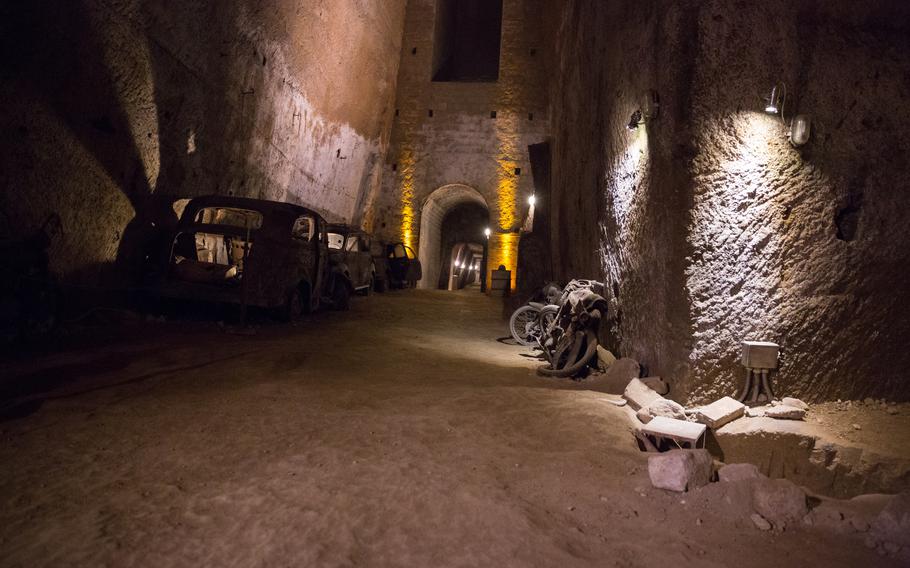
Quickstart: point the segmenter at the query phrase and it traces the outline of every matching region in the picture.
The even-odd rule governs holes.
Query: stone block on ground
[[[713,459],[707,450],[703,449],[693,450],[674,450],[649,456],[648,463],[648,472],[652,485],[656,488],[679,492],[683,492],[706,485],[710,482],[713,475]]]
[[[623,392],[623,396],[629,403],[630,407],[637,411],[642,408],[646,408],[656,401],[666,400],[655,391],[646,385],[640,380],[636,378],[631,380],[626,386]]]
[[[648,412],[648,410],[643,408],[637,411],[636,415],[639,421],[640,421],[644,424],[648,424],[654,417]]]
[[[760,406],[758,407],[747,407],[745,413],[746,416],[751,418],[764,417],[766,412],[766,406]]]
[[[664,395],[668,394],[670,389],[669,384],[664,381],[661,377],[645,377],[640,380],[649,387],[660,395]]]
[[[759,530],[766,531],[772,528],[771,524],[763,517],[759,514],[753,512],[750,517],[753,523]]]
[[[734,464],[729,464],[722,467],[718,470],[718,478],[720,482],[733,482],[756,479],[761,479],[765,477],[754,464],[748,463],[738,463]]]
[[[598,362],[598,367],[602,370],[606,370],[610,368],[616,361],[616,357],[608,350],[599,344],[596,349]]]
[[[804,420],[806,414],[806,410],[787,405],[781,404],[776,406],[772,406],[765,409],[765,416],[777,419],[796,420]]]
[[[747,407],[742,403],[728,396],[701,408],[695,415],[697,421],[711,428],[718,428],[744,415]]]
[[[874,519],[871,524],[867,538],[867,545],[873,546],[881,553],[905,562],[910,562],[910,492],[905,492],[895,496]]]
[[[685,408],[674,401],[666,399],[660,399],[653,402],[643,409],[652,417],[662,416],[682,420],[686,420]]]
[[[808,404],[799,399],[791,397],[783,397],[781,400],[781,404],[792,407],[797,408],[804,410],[808,410],[809,406]]]
[[[786,526],[800,521],[808,513],[806,493],[791,481],[784,479],[767,479],[756,482],[752,489],[752,504],[754,511],[769,521],[775,529],[781,530]]]

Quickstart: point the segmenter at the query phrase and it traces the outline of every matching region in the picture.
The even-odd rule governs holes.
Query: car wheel
[[[332,306],[334,310],[343,311],[347,311],[350,307],[350,291],[347,285],[342,281],[337,281],[332,291]]]

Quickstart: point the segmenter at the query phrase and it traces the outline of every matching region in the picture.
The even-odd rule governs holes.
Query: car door
[[[353,287],[358,288],[363,285],[363,273],[359,257],[359,239],[357,233],[351,232],[346,235],[346,239],[344,245],[344,255],[345,263],[348,269],[351,282]]]

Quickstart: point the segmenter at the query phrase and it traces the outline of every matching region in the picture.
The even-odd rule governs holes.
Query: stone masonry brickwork
[[[910,280],[906,276],[910,255],[910,174],[910,4],[882,0],[863,3],[771,0],[767,2],[644,2],[568,0],[551,8],[558,25],[551,116],[554,140],[552,238],[553,257],[562,278],[597,272],[608,282],[612,318],[603,329],[604,339],[672,383],[672,398],[705,402],[735,393],[743,381],[739,343],[743,340],[769,340],[782,344],[780,370],[772,376],[778,393],[812,400],[868,397],[909,398]],[[777,81],[787,84],[786,120],[798,112],[812,116],[812,135],[807,145],[796,149],[787,141],[788,126],[765,112],[763,98]],[[631,131],[626,126],[648,89],[659,93],[660,118]]]
[[[493,82],[432,82],[437,1],[433,0],[410,0],[408,5],[397,86],[397,115],[393,122],[390,151],[384,169],[381,189],[371,198],[366,220],[367,228],[389,241],[403,240],[415,247],[440,247],[440,242],[419,243],[420,216],[423,205],[434,191],[449,184],[470,186],[482,195],[490,209],[492,263],[507,257],[514,264],[517,254],[518,230],[528,212],[527,199],[533,192],[527,145],[544,141],[549,134],[547,53],[552,49],[543,43],[543,0],[503,0],[503,10],[499,81]]]
[[[6,3],[0,10],[0,79],[0,128],[4,132],[0,163],[0,223],[12,237],[33,231],[52,212],[63,220],[63,233],[50,250],[52,268],[70,281],[94,285],[125,272],[117,261],[140,258],[142,248],[173,221],[172,199],[213,193],[273,199],[311,206],[332,220],[360,221],[367,197],[379,186],[392,116],[406,0],[319,0],[293,3],[272,1],[203,2],[122,0],[87,0],[76,2],[35,1]]]

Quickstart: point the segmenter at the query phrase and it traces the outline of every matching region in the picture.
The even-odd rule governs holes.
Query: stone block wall
[[[491,257],[495,263],[511,254],[509,262],[513,264],[517,256],[518,232],[527,213],[527,199],[534,191],[528,158],[527,145],[544,141],[549,134],[547,52],[552,48],[544,43],[542,14],[545,3],[541,0],[504,0],[499,80],[495,82],[432,82],[437,0],[411,0],[408,5],[398,78],[396,111],[391,134],[391,146],[383,172],[381,189],[372,196],[366,218],[366,226],[388,241],[402,240],[417,249],[427,246],[437,248],[441,243],[420,243],[421,210],[431,194],[443,186],[454,184],[469,186],[482,195],[489,209],[492,229]]]
[[[909,282],[903,275],[910,260],[910,194],[907,190],[910,153],[910,6],[884,1],[860,3],[796,2],[645,2],[577,0],[553,6],[558,22],[551,116],[554,137],[552,242],[554,261],[562,279],[597,271],[608,283],[612,316],[603,339],[672,382],[674,398],[703,401],[734,393],[742,382],[738,343],[745,339],[774,340],[782,345],[781,370],[773,377],[779,392],[814,399],[885,397],[907,400],[909,351],[904,348],[910,327]],[[660,118],[631,131],[626,126],[648,90],[657,91],[661,102]],[[788,122],[797,111],[811,116],[814,128],[809,143],[796,149],[787,141]],[[787,83],[786,122],[762,112],[771,86]]]
[[[288,201],[313,207],[332,220],[360,222],[366,199],[379,184],[392,116],[406,1],[321,0],[299,3],[268,1],[198,2],[125,0],[36,1],[6,3],[0,9],[0,76],[4,86],[0,95],[0,128],[5,132],[0,157],[0,220],[6,237],[27,234],[53,212],[61,216],[64,234],[51,247],[51,267],[69,281],[94,285],[115,280],[128,272],[160,230],[174,223],[172,199],[214,193]]]

